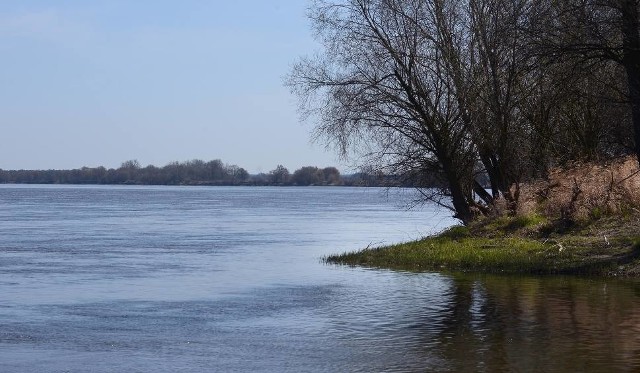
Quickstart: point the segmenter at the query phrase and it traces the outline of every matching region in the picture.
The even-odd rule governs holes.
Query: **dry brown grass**
[[[629,156],[605,162],[595,163],[580,163],[574,164],[569,167],[552,169],[546,180],[534,182],[521,187],[521,197],[518,209],[518,214],[524,214],[539,213],[552,220],[575,221],[598,219],[603,216],[614,214],[626,214],[640,209],[640,172],[636,157]]]

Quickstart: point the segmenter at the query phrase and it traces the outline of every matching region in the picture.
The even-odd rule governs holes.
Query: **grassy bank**
[[[635,157],[626,157],[607,161],[577,164],[562,168],[552,169],[544,179],[531,181],[518,188],[520,196],[516,211],[508,211],[497,202],[493,208],[491,217],[482,218],[466,227],[453,227],[438,235],[403,244],[369,249],[325,258],[326,262],[353,265],[419,271],[427,270],[474,271],[497,273],[572,274],[640,277],[640,171]]]
[[[517,211],[508,211],[497,202],[490,217],[484,217],[466,227],[453,227],[438,235],[403,244],[369,249],[325,258],[326,262],[344,264],[418,271],[426,270],[473,271],[498,273],[573,274],[640,277],[640,171],[635,157],[627,157],[604,162],[576,164],[569,167],[552,169],[545,179],[531,181],[521,185]]]
[[[475,271],[493,273],[567,274],[640,277],[640,213],[603,217],[575,224],[571,227],[561,227],[538,215],[485,219],[468,227],[456,226],[434,236],[417,241],[391,246],[365,249],[358,252],[332,256],[324,259],[328,263],[417,271]]]

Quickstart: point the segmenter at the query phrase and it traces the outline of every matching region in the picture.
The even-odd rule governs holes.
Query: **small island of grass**
[[[492,216],[481,218],[465,226],[454,226],[437,235],[406,243],[383,247],[369,248],[357,252],[325,257],[327,263],[416,271],[472,271],[492,273],[565,274],[640,277],[640,212],[636,207],[638,174],[621,176],[620,167],[632,159],[605,165],[584,165],[556,171],[547,180],[523,186],[524,196],[519,213],[508,215],[497,212]]]

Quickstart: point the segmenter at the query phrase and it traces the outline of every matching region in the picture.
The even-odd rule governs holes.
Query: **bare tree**
[[[563,64],[571,63],[574,68],[584,71],[596,70],[608,65],[616,65],[623,70],[626,76],[624,83],[633,131],[634,149],[640,163],[640,26],[639,19],[640,5],[638,0],[570,0],[559,2],[548,0],[537,0],[536,12],[531,15],[535,19],[529,30],[536,37],[531,39],[537,44],[540,52],[553,62]],[[609,78],[617,78],[618,74],[611,73]]]
[[[312,17],[318,36],[324,43],[326,53],[317,60],[304,60],[297,65],[288,82],[301,99],[303,112],[318,119],[317,133],[335,143],[344,156],[351,151],[363,157],[364,162],[418,177],[426,173],[438,176],[446,187],[442,191],[451,198],[452,208],[463,222],[468,222],[479,212],[486,212],[496,198],[505,198],[514,210],[518,196],[512,189],[526,172],[528,145],[534,129],[525,121],[524,104],[535,90],[530,79],[528,54],[523,51],[527,44],[524,34],[517,32],[525,21],[530,3],[525,0],[376,0],[352,0],[344,2],[318,1],[314,3]],[[488,194],[476,178],[480,174],[488,174],[492,192]],[[427,198],[441,202],[440,196],[422,191]]]
[[[459,109],[453,77],[448,74],[442,46],[449,42],[438,27],[438,14],[444,14],[454,2],[434,0],[425,1],[363,0],[350,0],[345,2],[315,1],[311,17],[319,38],[324,44],[326,53],[316,60],[306,59],[297,64],[290,75],[288,83],[301,100],[303,113],[319,120],[315,131],[337,147],[342,155],[358,154],[363,164],[374,165],[387,171],[418,174],[429,173],[441,175],[447,186],[443,191],[452,198],[450,208],[455,211],[455,216],[466,223],[473,219],[475,202],[473,196],[471,182],[476,159],[474,146]]]
[[[489,177],[492,195],[486,195],[476,182],[474,190],[490,205],[495,198],[504,198],[514,210],[519,196],[511,190],[526,173],[528,146],[532,129],[523,118],[523,104],[534,94],[535,80],[531,80],[529,74],[531,68],[528,55],[525,51],[527,47],[526,36],[518,31],[526,20],[528,2],[524,0],[471,0],[466,2],[457,2],[460,16],[451,17],[453,6],[446,9],[447,13],[439,15],[438,27],[443,35],[453,35],[443,47],[450,71],[456,86],[456,93],[463,117],[474,142],[482,169]]]

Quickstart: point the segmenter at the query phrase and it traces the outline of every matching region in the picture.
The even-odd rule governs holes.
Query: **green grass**
[[[548,272],[556,270],[553,259],[560,258],[564,254],[556,247],[532,240],[517,238],[507,238],[495,239],[470,237],[454,239],[446,235],[393,246],[370,249],[366,249],[359,252],[327,257],[326,262],[333,263],[410,270],[468,270],[488,272]]]
[[[472,235],[479,236],[490,236],[494,237],[499,236],[508,236],[514,233],[520,234],[524,231],[534,231],[549,225],[550,223],[547,218],[537,214],[529,214],[527,215],[519,215],[515,217],[505,216],[494,218],[488,218],[478,224],[475,224],[472,229]]]
[[[529,214],[527,215],[519,215],[513,218],[511,222],[507,224],[510,229],[529,228],[539,226],[548,223],[548,220],[544,217],[540,215],[536,214]]]
[[[484,222],[479,226],[471,227],[455,226],[436,236],[402,244],[376,248],[368,248],[357,252],[331,256],[324,258],[326,263],[416,271],[473,271],[491,273],[578,274],[606,275],[619,273],[621,268],[638,268],[638,257],[640,257],[640,237],[619,236],[605,237],[599,234],[586,234],[582,232],[573,232],[569,234],[536,235],[531,233],[533,227],[543,228],[548,223],[546,219],[534,216],[502,218]]]

